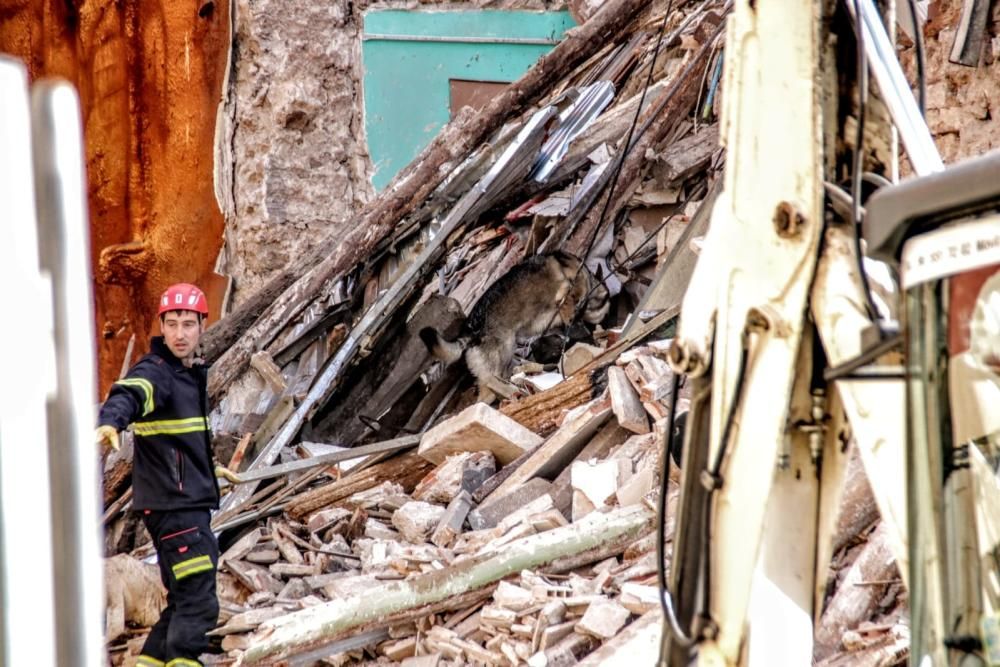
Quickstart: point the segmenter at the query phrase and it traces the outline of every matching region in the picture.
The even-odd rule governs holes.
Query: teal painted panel
[[[365,39],[363,43],[365,120],[368,146],[375,168],[373,183],[377,190],[384,188],[396,173],[412,160],[448,121],[450,116],[449,81],[453,79],[504,82],[517,80],[543,55],[553,48],[553,44],[525,43],[489,43],[489,39],[558,39],[574,23],[567,12],[440,11],[416,12],[386,10],[369,12],[365,18]],[[466,41],[430,41],[437,37],[460,38]],[[374,35],[393,35],[397,37],[370,39]],[[428,39],[414,42],[412,36]]]
[[[564,32],[576,25],[568,12],[543,12],[488,10],[468,11],[421,11],[384,10],[368,12],[364,18],[364,34],[369,35],[416,35],[442,37],[490,37],[550,39],[559,39]]]

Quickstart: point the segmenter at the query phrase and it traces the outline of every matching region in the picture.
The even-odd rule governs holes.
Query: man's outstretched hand
[[[120,441],[118,431],[113,426],[107,425],[100,425],[95,432],[95,443],[102,445],[102,451],[110,449],[117,451],[120,449]]]
[[[243,480],[236,473],[221,465],[215,465],[215,476],[218,478],[224,479],[228,481],[232,484],[240,484]]]

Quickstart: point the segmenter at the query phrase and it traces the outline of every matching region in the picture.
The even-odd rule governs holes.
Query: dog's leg
[[[491,405],[500,398],[509,399],[513,397],[517,392],[517,388],[494,377],[489,377],[480,382],[477,401]]]
[[[484,384],[480,384],[477,398],[477,402],[481,402],[491,406],[497,399],[497,395]]]
[[[480,389],[480,395],[484,395],[484,388],[492,393],[505,398],[510,398],[517,390],[514,386],[501,379],[505,375],[506,369],[512,359],[515,340],[512,333],[508,335],[485,337],[477,346],[469,348],[466,353],[466,363],[472,373],[477,379]]]
[[[517,387],[494,376],[491,377],[487,378],[485,383],[489,390],[498,395],[506,399],[512,398],[517,392]]]

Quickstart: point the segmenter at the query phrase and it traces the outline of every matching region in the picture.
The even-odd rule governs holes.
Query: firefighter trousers
[[[207,632],[214,628],[218,618],[219,606],[216,591],[216,571],[218,560],[218,543],[210,527],[210,514],[208,510],[146,511],[141,515],[156,548],[162,582],[167,590],[167,605],[148,636],[136,667],[200,667],[199,657],[208,647]]]

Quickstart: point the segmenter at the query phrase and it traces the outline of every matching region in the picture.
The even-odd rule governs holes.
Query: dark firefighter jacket
[[[199,365],[188,368],[169,351],[161,336],[151,339],[151,352],[138,361],[128,372],[127,377],[115,383],[99,414],[98,425],[111,425],[120,431],[134,423],[133,507],[138,510],[168,510],[218,507],[219,491],[214,473],[213,459],[207,417],[207,367]]]

